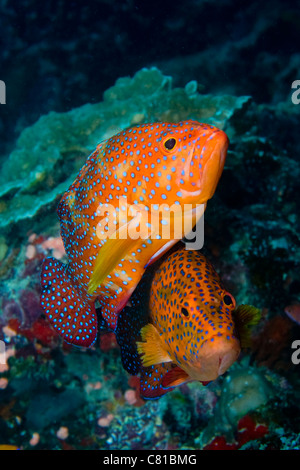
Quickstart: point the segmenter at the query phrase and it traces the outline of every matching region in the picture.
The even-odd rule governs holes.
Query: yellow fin
[[[116,238],[109,238],[104,244],[101,248],[95,262],[93,273],[90,279],[88,287],[88,294],[93,294],[106,278],[126,255],[136,245],[137,241],[129,238],[124,239]]]
[[[246,348],[251,346],[251,327],[255,326],[260,320],[261,316],[261,311],[255,307],[250,305],[239,305],[233,313],[237,330],[238,331],[241,345],[241,347]]]
[[[100,249],[95,262],[93,273],[90,279],[88,287],[88,294],[93,294],[102,283],[104,280],[127,254],[134,249],[137,244],[142,243],[137,229],[140,228],[145,217],[148,217],[147,212],[139,207],[132,209],[132,205],[128,210],[126,202],[124,202],[124,207],[122,210],[122,215],[125,218],[126,222],[119,226],[105,242]],[[108,224],[111,228],[111,222],[114,221],[113,216]],[[101,208],[100,213],[101,213],[103,208]]]
[[[146,324],[141,330],[142,342],[137,342],[137,348],[138,352],[141,356],[142,362],[145,367],[166,362],[171,362],[172,360],[169,355],[164,349],[164,346],[158,331],[153,324]]]

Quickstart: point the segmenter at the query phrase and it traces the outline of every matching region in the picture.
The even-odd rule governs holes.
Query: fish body
[[[83,346],[90,346],[95,341],[97,334],[97,318],[94,302],[99,302],[103,317],[111,329],[115,329],[119,313],[126,304],[148,266],[163,255],[182,235],[177,235],[177,228],[182,226],[182,220],[176,216],[182,213],[185,204],[189,204],[189,210],[183,214],[192,227],[202,215],[207,201],[213,196],[224,166],[229,139],[224,132],[215,127],[194,121],[175,123],[159,123],[145,124],[125,130],[101,143],[89,157],[73,183],[63,196],[58,207],[62,236],[68,259],[67,266],[52,258],[45,259],[42,270],[42,287],[41,304],[53,326],[67,342]],[[161,236],[163,222],[170,227],[168,236]],[[175,209],[169,220],[163,216],[171,205]],[[157,214],[156,224],[149,220],[149,210]]]
[[[254,323],[258,310],[246,305],[236,309],[235,299],[223,286],[221,280],[210,262],[204,255],[197,251],[180,248],[158,262],[160,267],[156,267],[150,283],[149,279],[142,280],[131,300],[132,307],[126,307],[120,314],[116,331],[117,340],[121,348],[123,365],[129,373],[140,374],[141,394],[145,399],[157,398],[181,384],[193,381],[199,381],[205,384],[214,380],[226,371],[237,358],[248,334],[246,326]],[[149,282],[151,287],[145,299],[145,287]],[[145,277],[151,275],[146,272]],[[148,310],[144,307],[148,304]]]
[[[154,275],[150,300],[150,316],[153,322],[142,330],[142,338],[146,343],[140,342],[139,349],[143,355],[143,365],[151,365],[152,357],[148,350],[147,343],[153,339],[157,342],[156,356],[159,352],[162,362],[172,362],[180,368],[177,372],[177,381],[181,377],[184,382],[188,380],[208,381],[215,380],[219,375],[223,374],[239,355],[240,347],[232,314],[235,307],[235,301],[232,295],[225,290],[218,275],[207,258],[197,251],[182,250],[170,256],[160,269]]]

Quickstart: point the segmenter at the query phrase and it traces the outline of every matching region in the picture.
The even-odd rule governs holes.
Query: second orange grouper
[[[180,248],[155,265],[152,283],[147,272],[131,299],[131,307],[128,306],[120,313],[116,330],[116,336],[121,349],[122,360],[124,368],[133,375],[140,374],[141,396],[146,399],[158,398],[175,387],[187,382],[199,381],[205,384],[216,379],[228,369],[238,358],[241,348],[248,346],[250,326],[258,322],[259,310],[253,307],[243,305],[236,308],[235,298],[225,290],[219,277],[209,260],[198,251],[190,251]],[[149,283],[148,296],[145,297]]]
[[[52,325],[68,343],[88,347],[95,341],[97,334],[97,317],[94,303],[98,301],[104,318],[111,329],[116,327],[118,315],[127,302],[147,267],[171,247],[181,236],[176,235],[176,213],[181,214],[185,204],[190,204],[190,210],[184,214],[184,221],[189,220],[193,226],[202,215],[207,201],[213,196],[224,166],[229,139],[224,132],[213,126],[193,121],[176,123],[159,123],[145,124],[125,130],[98,145],[97,149],[90,155],[75,181],[62,197],[58,209],[61,226],[61,233],[68,258],[68,266],[53,258],[47,258],[43,264],[41,305]],[[160,236],[160,230],[167,221],[161,215],[161,204],[175,208],[173,225],[167,238]],[[147,220],[150,210],[158,213],[158,223],[154,226]],[[144,233],[141,237],[128,236],[129,229],[139,228]]]

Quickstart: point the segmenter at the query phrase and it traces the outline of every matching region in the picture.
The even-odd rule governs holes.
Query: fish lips
[[[214,194],[225,164],[228,146],[229,146],[229,139],[224,131],[217,129],[208,137],[202,150],[205,150],[205,152],[208,156],[205,161],[205,157],[201,160],[203,169],[201,180],[201,202],[204,202],[211,198]]]
[[[196,361],[191,362],[188,373],[192,380],[205,381],[211,381],[216,379],[227,371],[230,366],[236,361],[240,353],[241,348],[238,339],[233,337],[228,340],[222,336],[216,335],[211,338],[206,340],[203,344],[202,348],[199,351]]]

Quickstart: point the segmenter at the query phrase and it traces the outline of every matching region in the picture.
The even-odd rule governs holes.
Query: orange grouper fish
[[[92,345],[97,336],[97,317],[95,309],[95,300],[99,303],[103,317],[110,328],[115,329],[119,313],[126,304],[141,278],[146,268],[171,247],[182,235],[176,231],[183,219],[177,218],[188,204],[190,209],[184,212],[184,222],[189,221],[193,227],[202,215],[208,200],[213,196],[224,166],[229,139],[224,132],[213,126],[193,121],[175,123],[161,123],[143,124],[123,131],[101,143],[89,157],[73,183],[62,197],[58,207],[62,236],[68,259],[68,265],[49,257],[43,262],[41,305],[52,325],[67,342],[86,347]],[[168,222],[162,217],[161,204],[177,209]],[[158,223],[151,225],[148,219],[150,209],[158,214]],[[170,231],[167,237],[160,236],[162,224],[169,225]],[[129,230],[140,228],[140,236],[128,235]]]
[[[225,290],[219,277],[209,260],[198,251],[185,249],[181,247],[158,262],[159,266],[151,274],[147,272],[130,300],[131,307],[126,306],[119,316],[116,335],[121,351],[123,366],[130,373],[134,375],[140,374],[141,396],[146,399],[158,398],[175,387],[187,382],[199,381],[205,384],[216,379],[228,369],[238,358],[241,348],[249,345],[250,329],[259,319],[259,310],[250,306],[242,305],[235,309],[236,303],[234,297]],[[146,297],[147,285],[151,286]],[[148,279],[152,275],[152,282]]]

